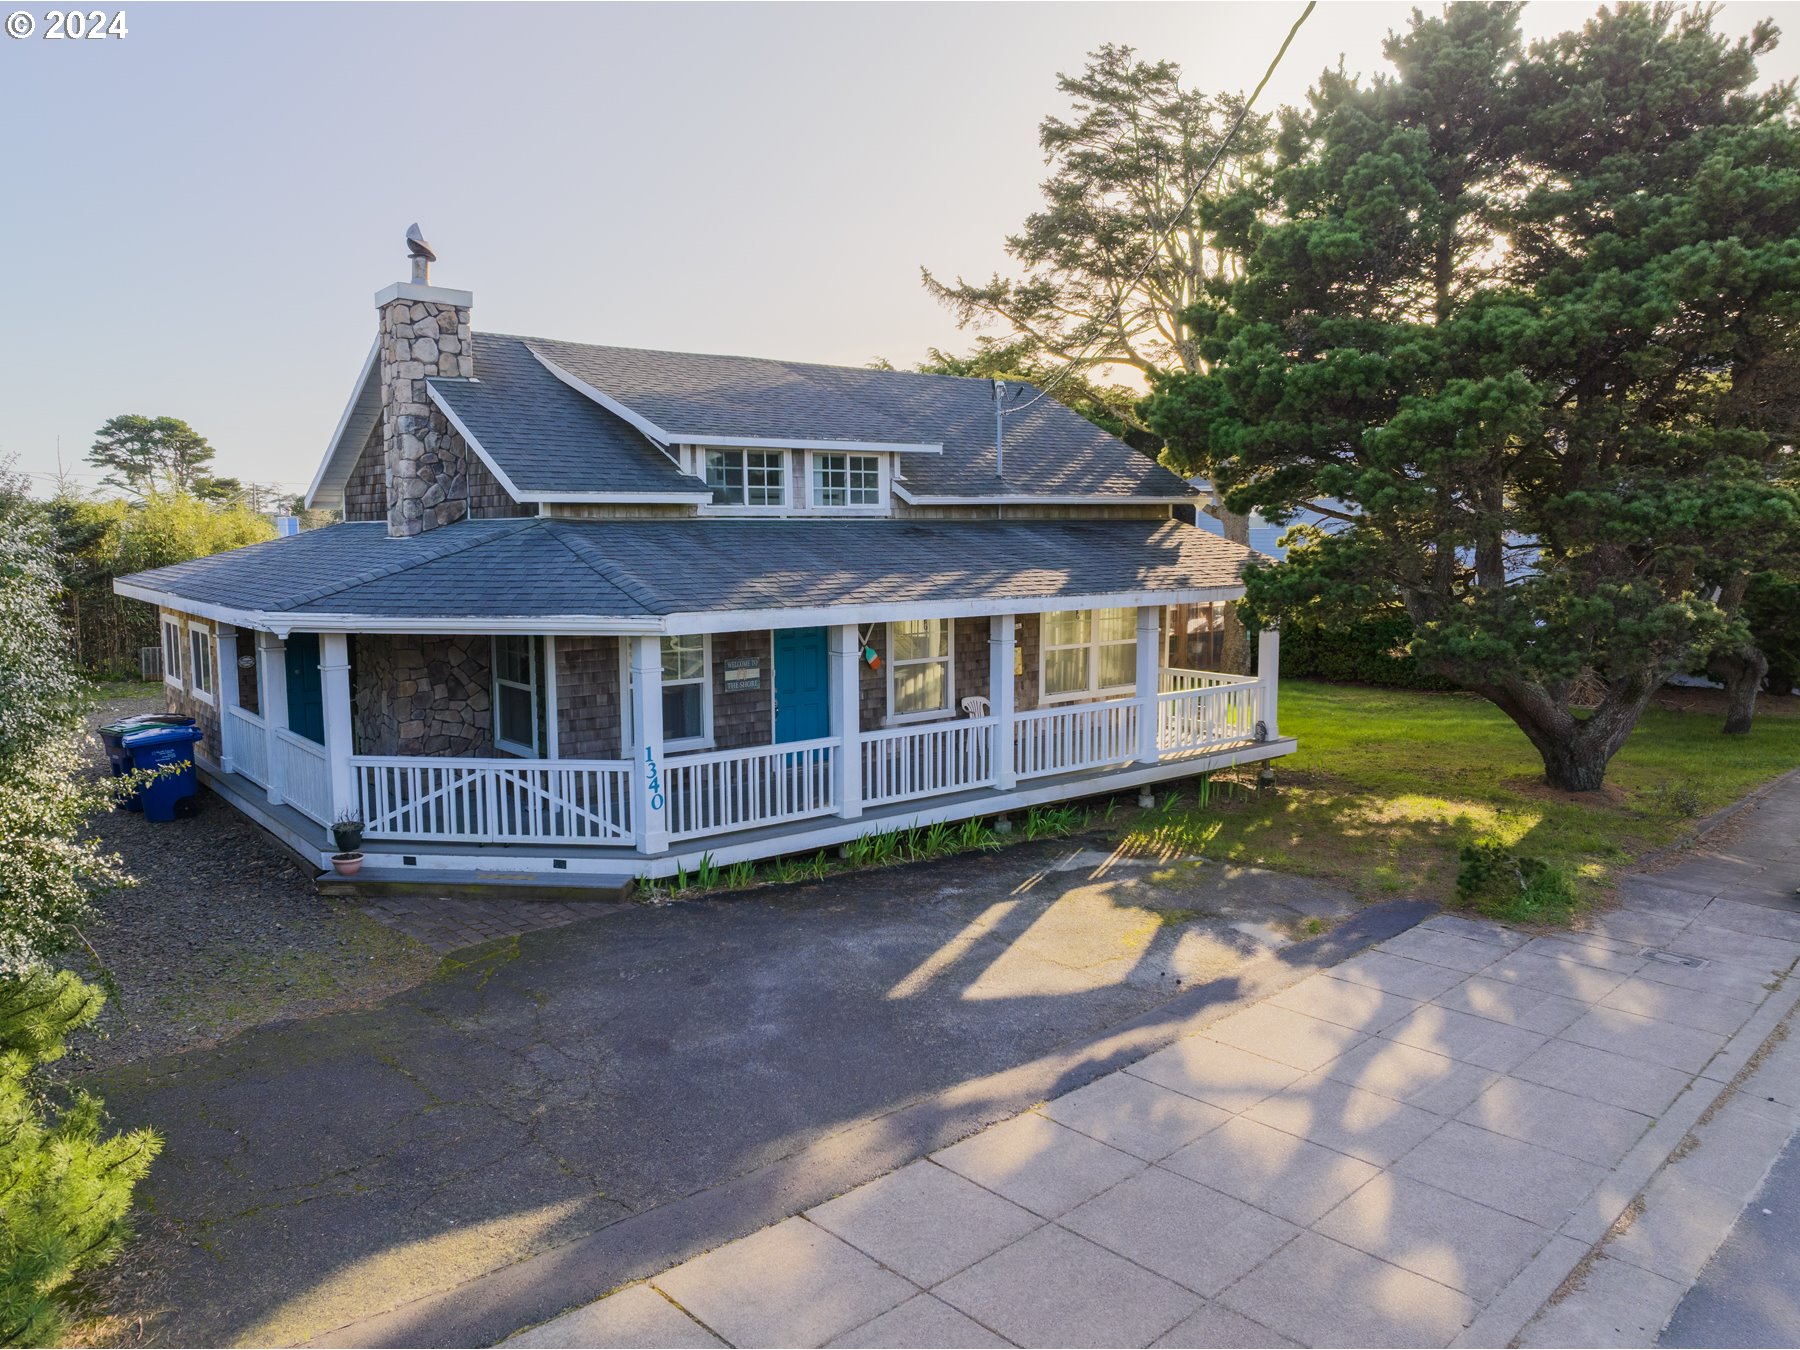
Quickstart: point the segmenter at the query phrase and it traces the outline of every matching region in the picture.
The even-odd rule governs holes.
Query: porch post
[[[1258,638],[1258,664],[1259,680],[1262,685],[1263,720],[1270,740],[1278,736],[1277,708],[1279,671],[1279,630],[1272,628],[1266,628],[1260,631]]]
[[[636,744],[632,774],[633,790],[633,823],[637,850],[646,856],[666,852],[670,844],[665,809],[661,638],[657,635],[628,637],[631,655],[631,712]]]
[[[215,629],[215,640],[218,665],[217,709],[220,728],[220,769],[226,773],[235,772],[234,742],[241,733],[238,722],[228,712],[239,706],[239,680],[237,664],[237,628],[221,623]]]
[[[834,785],[838,802],[838,815],[847,819],[859,818],[863,812],[860,722],[860,677],[861,641],[858,626],[852,625],[835,625],[831,628],[829,679],[832,725],[836,728],[838,743],[835,754]]]
[[[268,631],[257,631],[256,638],[258,648],[259,710],[264,724],[265,752],[268,770],[267,796],[271,805],[280,805],[284,802],[283,757],[277,747],[277,732],[286,728],[288,719],[285,655],[285,641]]]
[[[543,636],[544,657],[545,725],[545,758],[555,760],[560,758],[559,721],[556,636],[552,634]]]
[[[1006,791],[1016,786],[1015,757],[1015,696],[1016,622],[1013,613],[990,616],[989,703],[996,721],[994,732],[994,768],[996,789]]]
[[[1161,606],[1139,606],[1137,610],[1135,683],[1138,706],[1138,750],[1136,758],[1139,763],[1152,764],[1158,762],[1160,729]]]
[[[349,662],[346,635],[341,633],[321,633],[320,638],[320,663],[326,755],[330,781],[330,819],[327,823],[327,838],[331,837],[329,825],[358,806],[355,778],[351,757],[354,752]]]

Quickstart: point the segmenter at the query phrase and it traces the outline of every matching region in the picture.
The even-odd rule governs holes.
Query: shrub
[[[1412,623],[1403,613],[1391,613],[1344,624],[1328,626],[1289,621],[1281,629],[1281,670],[1282,676],[1430,691],[1447,691],[1457,686],[1422,668],[1406,648],[1414,634]]]
[[[1520,855],[1503,844],[1479,842],[1463,846],[1456,886],[1458,897],[1489,917],[1514,922],[1552,922],[1568,917],[1579,901],[1572,879],[1563,869],[1540,858]]]

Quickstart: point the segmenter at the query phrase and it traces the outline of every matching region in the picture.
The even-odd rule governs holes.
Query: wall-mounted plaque
[[[724,661],[724,691],[731,692],[757,690],[761,688],[761,658],[732,658]]]

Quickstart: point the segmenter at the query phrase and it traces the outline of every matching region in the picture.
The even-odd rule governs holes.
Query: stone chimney
[[[473,378],[474,372],[470,320],[472,293],[429,285],[429,267],[436,257],[415,223],[406,234],[414,279],[387,287],[375,296],[379,319],[379,353],[388,530],[390,537],[415,535],[462,519],[468,511],[468,448],[429,397],[427,378]]]

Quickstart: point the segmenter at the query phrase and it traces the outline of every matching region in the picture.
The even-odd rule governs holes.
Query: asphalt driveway
[[[1209,865],[1126,863],[1063,841],[719,901],[646,906],[457,953],[427,982],[367,1009],[265,1026],[218,1047],[124,1065],[93,1077],[118,1125],[154,1124],[168,1145],[145,1187],[141,1273],[112,1292],[120,1338],[172,1344],[289,1343],[364,1328],[350,1339],[386,1336],[358,1320],[434,1297],[536,1255],[755,1175],[928,1098],[1018,1066],[1182,998],[1237,998],[1246,967],[1291,958],[1293,979],[1337,953],[1326,931],[1353,908],[1348,897],[1304,880]],[[712,1216],[680,1241],[707,1237],[705,1225],[755,1227],[784,1201],[768,1189]],[[968,1094],[969,1120],[998,1118],[1027,1104],[997,1090]],[[840,1162],[850,1176],[863,1165],[854,1146]],[[869,1158],[868,1176],[894,1164]]]

